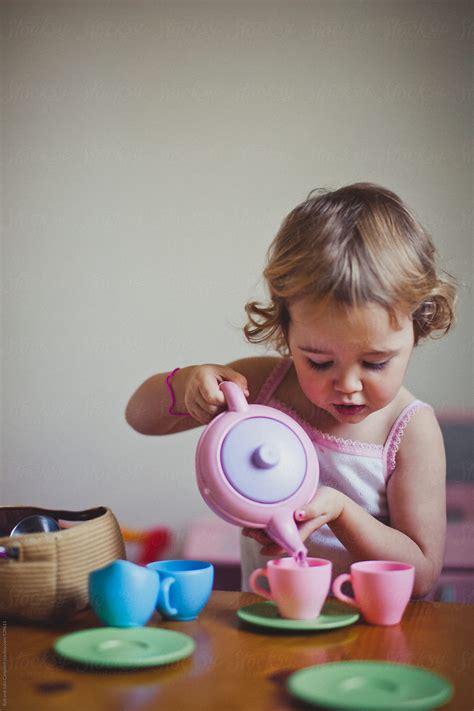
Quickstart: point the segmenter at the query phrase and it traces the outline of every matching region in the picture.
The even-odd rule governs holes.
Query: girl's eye
[[[387,359],[387,361],[376,363],[368,362],[364,362],[363,365],[366,368],[372,370],[381,370],[387,365],[389,361]]]
[[[316,370],[325,370],[329,368],[331,366],[333,362],[332,361],[320,362],[316,362],[308,358],[308,362],[310,366]]]

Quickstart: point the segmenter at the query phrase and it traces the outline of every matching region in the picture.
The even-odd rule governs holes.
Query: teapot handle
[[[230,411],[245,412],[248,410],[248,403],[242,390],[237,384],[231,381],[224,381],[218,386],[224,393],[227,403],[228,408]]]

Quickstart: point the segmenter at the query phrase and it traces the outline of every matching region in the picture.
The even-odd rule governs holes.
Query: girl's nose
[[[351,394],[355,392],[360,392],[363,388],[361,381],[358,375],[353,371],[345,371],[340,374],[334,381],[334,389],[338,392],[346,394]]]

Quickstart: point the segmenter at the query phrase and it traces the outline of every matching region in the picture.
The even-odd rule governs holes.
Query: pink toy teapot
[[[242,527],[265,528],[268,535],[289,554],[302,561],[306,558],[307,550],[301,540],[294,518],[295,509],[302,507],[314,496],[319,478],[319,465],[313,444],[303,428],[289,416],[272,407],[260,405],[249,405],[240,387],[232,382],[227,381],[220,384],[229,409],[217,416],[205,429],[198,443],[196,454],[197,483],[201,494],[210,508],[224,520]]]

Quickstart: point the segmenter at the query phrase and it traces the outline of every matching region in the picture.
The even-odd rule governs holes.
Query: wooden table
[[[474,707],[474,605],[422,602],[411,602],[401,624],[394,627],[378,627],[359,622],[349,627],[321,633],[279,633],[245,626],[235,615],[236,609],[261,599],[251,593],[215,592],[198,620],[190,622],[162,623],[157,614],[148,624],[185,632],[195,639],[196,649],[192,657],[168,666],[129,671],[96,671],[67,665],[54,655],[51,647],[58,637],[71,631],[100,626],[91,611],[82,612],[63,627],[49,628],[3,623],[3,641],[7,651],[6,682],[6,706],[0,695],[0,707],[18,711],[84,710],[131,711],[167,710],[182,711],[199,709],[205,711],[303,709],[308,707],[292,699],[285,690],[285,682],[289,674],[302,667],[339,660],[376,659],[419,665],[445,675],[455,686],[455,697],[442,708],[457,711],[471,711]]]

